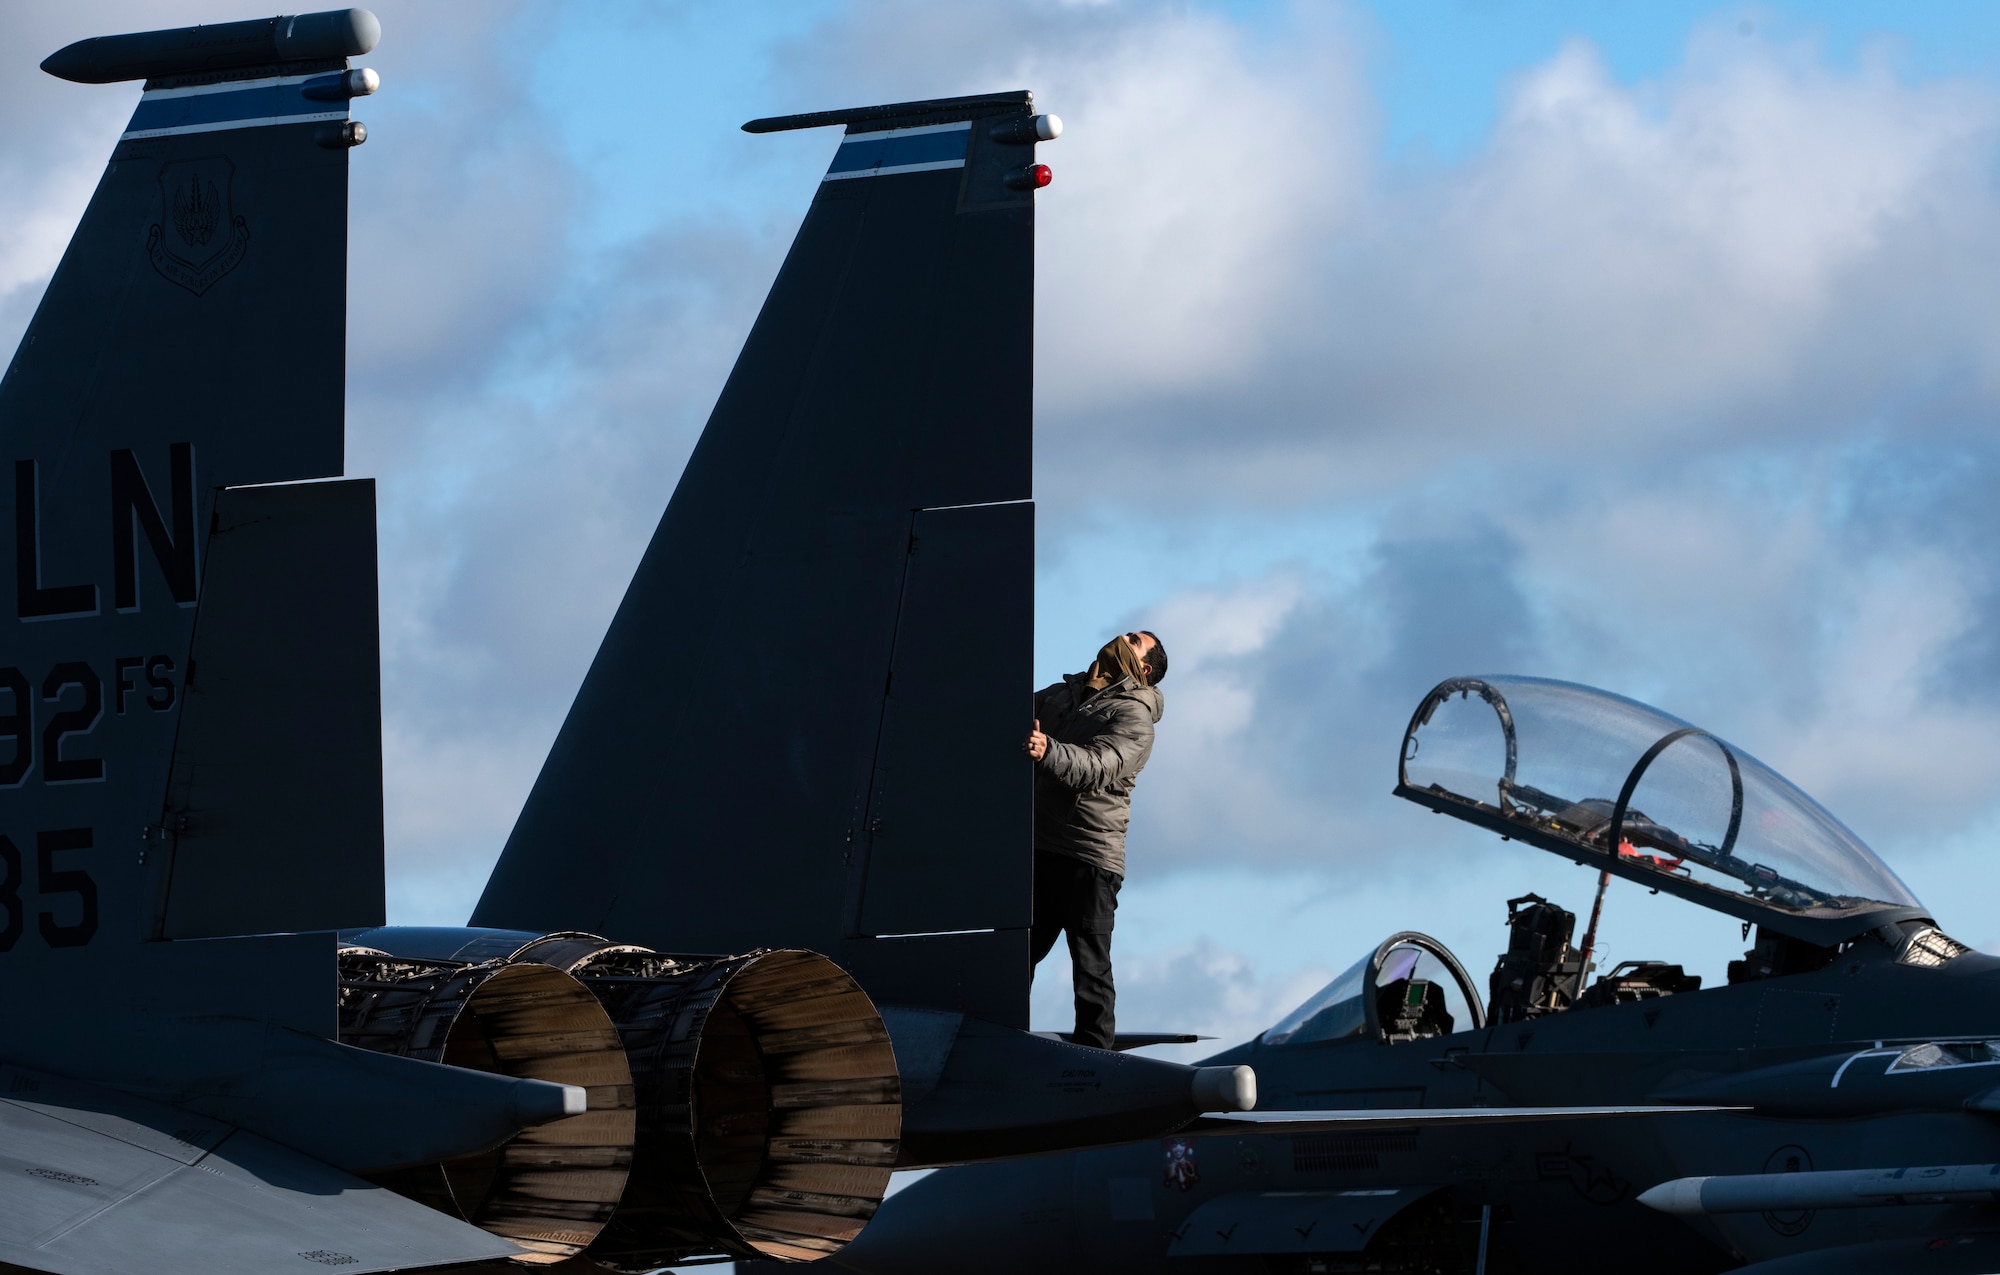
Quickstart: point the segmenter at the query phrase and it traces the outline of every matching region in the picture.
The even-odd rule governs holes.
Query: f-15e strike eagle
[[[1208,1063],[1255,1066],[1265,1095],[1296,1105],[1695,1102],[1733,1105],[1684,1119],[1417,1129],[1368,1134],[1243,1131],[1229,1138],[1151,1140],[1114,1149],[945,1170],[900,1193],[837,1264],[870,1275],[1036,1271],[1048,1275],[1141,1273],[1625,1271],[1655,1275],[1967,1275],[2000,1267],[2000,962],[1944,935],[1927,909],[1865,844],[1810,797],[1734,744],[1643,704],[1588,687],[1528,677],[1467,677],[1444,681],[1421,700],[1402,743],[1398,796],[1575,861],[1607,884],[1612,876],[1735,917],[1755,943],[1716,988],[1665,960],[1626,962],[1590,982],[1597,914],[1575,946],[1575,915],[1533,894],[1508,901],[1508,940],[1482,995],[1464,967],[1437,940],[1412,930],[1390,934],[1290,1016]]]
[[[810,1261],[841,1248],[878,1208],[891,1170],[1126,1141],[1238,1118],[1255,1101],[1248,1067],[1188,1068],[1028,1033],[1030,782],[1012,746],[1027,706],[1031,612],[1030,412],[1035,146],[1059,131],[1023,91],[754,121],[751,132],[842,124],[846,133],[468,929],[386,928],[373,483],[342,477],[347,172],[366,131],[349,110],[379,79],[348,62],[379,38],[375,17],[356,9],[85,40],[49,56],[43,69],[78,83],[145,82],[136,110],[0,386],[13,601],[0,672],[0,1264],[64,1275],[372,1271],[501,1261],[644,1270],[700,1253]],[[1316,1126],[1528,1118],[1536,1112],[1311,1113]],[[944,758],[925,735],[947,713],[960,737],[991,739],[991,756]],[[811,633],[817,669],[808,687],[787,676],[796,633]]]

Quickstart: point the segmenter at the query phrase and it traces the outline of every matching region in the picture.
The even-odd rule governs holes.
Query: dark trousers
[[[1032,964],[1037,966],[1052,949],[1058,933],[1067,933],[1073,971],[1076,1022],[1074,1035],[1076,1043],[1103,1049],[1112,1048],[1115,1028],[1115,994],[1111,963],[1111,940],[1122,877],[1065,855],[1038,850],[1034,857],[1033,920],[1031,934]]]

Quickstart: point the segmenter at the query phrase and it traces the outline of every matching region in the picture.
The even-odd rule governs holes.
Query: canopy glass
[[[1398,795],[1730,913],[1825,943],[1885,919],[1923,914],[1922,904],[1862,841],[1805,793],[1740,748],[1644,704],[1589,687],[1538,678],[1493,676],[1447,680],[1425,697],[1404,739]]]
[[[1303,1045],[1355,1039],[1402,1041],[1469,1030],[1484,1026],[1484,1009],[1466,971],[1437,940],[1412,931],[1394,935],[1364,956],[1260,1037],[1264,1045]]]

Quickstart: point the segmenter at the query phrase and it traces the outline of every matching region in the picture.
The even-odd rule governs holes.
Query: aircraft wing
[[[59,1275],[254,1275],[332,1267],[351,1274],[504,1258],[523,1251],[502,1239],[263,1138],[185,1111],[77,1082],[29,1080],[13,1071],[14,1081],[0,1098],[0,1262]]]
[[[1180,1130],[1181,1136],[1214,1134],[1348,1132],[1446,1125],[1472,1125],[1628,1117],[1644,1117],[1686,1113],[1749,1110],[1745,1107],[1636,1105],[1628,1106],[1503,1107],[1273,1111],[1254,1111],[1200,1116]]]

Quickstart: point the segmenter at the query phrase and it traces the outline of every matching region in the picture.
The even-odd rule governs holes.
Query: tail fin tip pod
[[[1061,132],[1025,90],[751,120],[751,134],[840,125],[847,130],[476,910],[472,924],[527,929],[584,928],[679,952],[801,946],[830,954],[883,1003],[936,1007],[1022,1028],[1027,1022],[1031,775],[1016,751],[1031,678],[1033,528],[1031,496],[1033,281],[1034,145]]]
[[[73,82],[95,84],[229,70],[278,63],[326,60],[366,54],[377,45],[381,32],[379,20],[368,9],[354,8],[253,20],[90,38],[77,41],[50,55],[39,65],[48,74]]]
[[[1032,93],[1026,89],[999,93],[925,100],[760,118],[741,125],[743,132],[759,134],[841,125],[851,127],[889,121],[904,123],[932,116],[955,121],[966,118],[969,113],[990,111],[1012,115],[1014,108],[1033,108]],[[1038,140],[1053,140],[1055,133],[1038,136]],[[1006,119],[1004,126],[1015,124],[1015,119]],[[1053,115],[1032,118],[1054,120]],[[1055,124],[1055,132],[1061,131],[1059,119]]]

